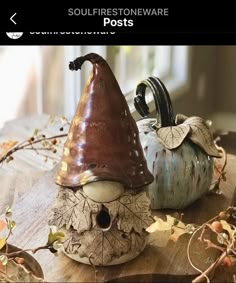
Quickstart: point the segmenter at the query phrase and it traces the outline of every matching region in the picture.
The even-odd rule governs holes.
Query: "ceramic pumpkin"
[[[154,180],[147,167],[140,142],[137,126],[130,113],[127,103],[113,74],[107,63],[101,56],[92,53],[78,58],[69,65],[71,70],[79,70],[84,62],[88,61],[92,63],[93,68],[82,95],[76,112],[70,127],[61,162],[56,177],[59,191],[50,221],[50,225],[54,225],[59,229],[65,231],[66,239],[64,243],[64,251],[70,257],[83,263],[97,265],[105,265],[118,264],[129,260],[137,256],[145,247],[147,234],[145,230],[153,221],[150,214],[150,202],[145,189]]]
[[[145,94],[147,87],[151,91],[154,97],[157,113],[156,119],[143,119],[137,122],[141,142],[144,154],[147,160],[148,167],[154,177],[154,181],[150,184],[148,188],[151,205],[153,209],[167,208],[180,209],[189,205],[209,191],[212,180],[213,172],[213,157],[220,157],[220,154],[215,145],[208,125],[201,117],[187,117],[180,114],[174,117],[171,101],[167,90],[162,82],[157,77],[151,77],[143,81],[137,86],[134,104],[141,116],[145,117],[149,114],[149,110],[145,100]]]

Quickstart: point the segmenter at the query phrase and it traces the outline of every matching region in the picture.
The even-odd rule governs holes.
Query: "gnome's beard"
[[[126,190],[120,197],[113,201],[107,202],[96,202],[88,197],[81,188],[76,191],[66,188],[59,187],[57,198],[49,224],[55,226],[59,229],[64,231],[66,235],[66,239],[64,243],[64,250],[66,254],[74,259],[88,264],[101,265],[118,264],[129,260],[137,256],[143,249],[145,245],[147,233],[145,230],[153,221],[150,212],[150,202],[145,192],[143,191],[136,193]],[[95,186],[102,185],[102,181],[98,181]]]

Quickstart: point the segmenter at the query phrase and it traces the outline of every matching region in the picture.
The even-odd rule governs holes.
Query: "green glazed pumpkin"
[[[187,122],[184,126],[176,127],[171,101],[167,90],[162,82],[157,77],[151,77],[143,81],[137,86],[136,95],[134,103],[137,110],[144,118],[149,114],[149,110],[145,100],[145,93],[147,88],[150,89],[154,97],[157,113],[156,119],[145,118],[137,122],[142,148],[147,161],[148,168],[154,176],[154,181],[148,187],[149,196],[151,200],[152,209],[168,208],[179,209],[184,208],[192,203],[208,192],[212,181],[213,173],[213,157],[206,153],[203,148],[197,145],[193,136],[194,143],[189,137],[191,132],[182,133],[184,137],[181,143],[172,149],[166,146],[165,135],[161,134],[167,132],[178,138],[178,133],[173,132],[175,129],[181,133],[182,129],[185,129]],[[219,157],[215,147],[212,154]],[[207,128],[203,122],[204,132]],[[190,123],[193,119],[189,118]]]

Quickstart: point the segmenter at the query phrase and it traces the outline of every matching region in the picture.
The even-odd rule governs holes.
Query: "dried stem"
[[[194,232],[191,236],[188,243],[187,248],[187,257],[190,264],[196,271],[200,272],[207,281],[207,283],[211,282],[210,281],[210,280],[206,274],[204,274],[204,272],[193,264],[193,263],[190,256],[190,247],[193,239],[197,232],[201,230],[202,228],[202,226],[200,227],[194,231]],[[193,280],[192,282],[194,282]]]
[[[206,241],[203,237],[206,230],[206,227],[210,228],[212,227],[208,224],[219,218],[219,215],[217,215],[212,218],[204,223],[198,228],[197,228],[191,236],[188,243],[187,248],[187,257],[190,264],[195,270],[201,273],[198,277],[195,278],[192,282],[196,283],[197,282],[202,282],[203,279],[206,279],[207,283],[211,282],[210,281],[209,277],[208,277],[210,273],[214,271],[214,269],[220,264],[223,259],[231,250],[233,248],[234,242],[230,243],[232,244],[225,250],[224,248],[224,251],[220,257],[211,265],[204,271],[203,271],[194,265],[191,259],[190,254],[190,247],[193,239],[197,232],[198,232],[202,229],[203,229],[199,238],[198,239],[202,242],[206,242]],[[233,207],[229,207],[225,210],[225,214],[231,210],[232,208]],[[217,248],[219,248],[218,245]]]
[[[48,249],[49,247],[49,245],[43,245],[45,246],[41,246],[34,249],[22,249],[18,251],[9,253],[5,253],[5,255],[9,258],[14,257],[19,254],[23,252],[32,252],[34,254],[38,251],[44,249]]]
[[[211,189],[211,191],[215,189],[215,188],[219,188],[220,183],[225,173],[225,168],[227,164],[227,154],[224,148],[222,147],[220,147],[216,145],[217,149],[221,152],[222,152],[222,156],[223,160],[224,160],[223,165],[221,169],[219,169],[215,167],[217,171],[219,174],[218,178],[217,179],[214,183],[211,184],[213,185],[215,186]]]
[[[217,258],[215,262],[211,265],[203,272],[197,277],[191,282],[194,283],[203,282],[201,281],[205,278],[220,265],[222,261],[229,252],[230,250],[233,246],[233,242],[232,242],[228,249],[227,249],[222,253],[220,257]]]
[[[204,239],[204,242],[207,244],[206,249],[213,248],[220,250],[222,252],[226,251],[225,250],[225,248],[221,247],[217,245],[216,245],[209,240],[208,239]]]
[[[2,163],[10,156],[14,153],[20,150],[40,150],[51,150],[48,148],[36,148],[32,146],[41,142],[46,141],[47,141],[59,138],[62,138],[67,136],[67,133],[63,134],[62,134],[49,137],[44,137],[34,141],[23,141],[23,142],[18,144],[12,148],[6,153],[2,156],[0,158],[0,163]]]
[[[1,278],[0,282],[16,282],[16,281],[10,278],[7,274],[8,273],[5,273],[0,270],[0,280]],[[3,280],[5,281],[2,281]]]

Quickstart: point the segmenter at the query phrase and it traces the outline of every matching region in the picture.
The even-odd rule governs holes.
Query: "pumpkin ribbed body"
[[[149,196],[151,200],[151,205],[152,209],[168,208],[181,209],[189,205],[209,191],[209,188],[212,180],[213,172],[213,158],[209,156],[204,152],[198,146],[187,140],[183,142],[181,146],[174,150],[170,150],[165,147],[157,136],[155,131],[150,126],[155,123],[156,119],[145,119],[137,122],[140,134],[140,139],[147,162],[148,168],[154,176],[154,181],[148,186]]]

